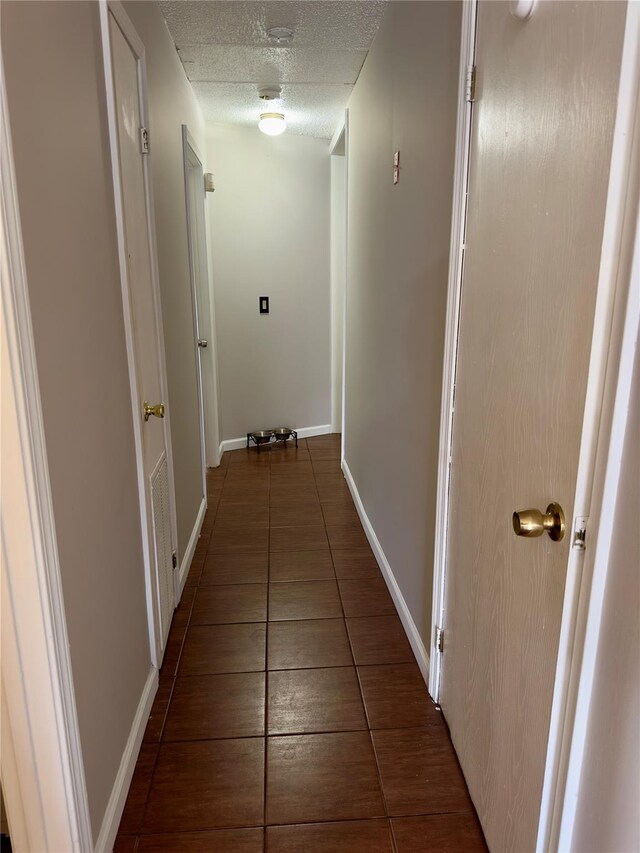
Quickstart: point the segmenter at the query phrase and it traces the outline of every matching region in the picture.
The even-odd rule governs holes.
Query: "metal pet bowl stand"
[[[296,449],[298,446],[298,439],[297,432],[289,428],[278,428],[273,430],[273,434],[275,437],[276,442],[282,442],[286,448],[286,442],[290,439],[294,439]]]
[[[294,438],[296,449],[298,445],[297,431],[287,428],[279,428],[274,430],[261,430],[247,433],[247,448],[248,450],[252,441],[256,446],[259,454],[261,448],[268,444],[282,442],[286,448],[287,439]]]

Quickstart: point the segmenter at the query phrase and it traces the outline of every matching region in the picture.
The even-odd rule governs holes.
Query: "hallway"
[[[340,438],[335,435],[301,440],[298,447],[225,453],[220,468],[208,472],[208,512],[181,603],[174,616],[157,694],[123,815],[115,850],[124,851],[321,851],[365,853],[486,849],[446,728],[428,694],[385,583],[370,550],[340,468]]]

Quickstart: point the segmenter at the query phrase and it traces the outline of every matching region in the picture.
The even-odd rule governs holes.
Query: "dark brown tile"
[[[428,725],[442,725],[442,716],[428,694],[425,682],[416,663],[358,667],[358,673],[370,728],[374,729],[391,728],[416,727]]]
[[[334,618],[342,616],[342,609],[336,581],[332,580],[282,583],[269,584],[269,621],[318,619],[323,618]]]
[[[319,459],[316,457],[313,461],[313,470],[315,475],[332,474],[337,474],[342,476],[342,471],[340,459],[330,459],[332,460]]]
[[[198,832],[187,832],[157,835],[144,835],[139,838],[137,853],[264,853],[263,839],[264,831],[262,827],[255,828],[227,829]]]
[[[320,550],[329,548],[324,524],[309,526],[295,526],[276,528],[272,528],[270,532],[270,551],[289,551]]]
[[[181,678],[177,678],[168,714],[163,737],[163,741],[203,740],[207,739],[260,736],[264,734],[265,700],[265,675],[262,671]]]
[[[355,505],[351,494],[347,486],[345,480],[342,485],[347,488],[346,494],[340,489],[337,494],[331,496],[330,494],[323,500],[323,504],[328,504],[335,507],[341,507],[345,509],[355,509]]]
[[[160,679],[158,690],[155,697],[145,731],[144,737],[144,741],[150,743],[159,742],[164,726],[170,699],[174,684],[173,676],[166,679]]]
[[[267,848],[270,853],[392,853],[393,849],[388,821],[384,819],[304,824],[289,826],[272,826],[267,828]]]
[[[350,640],[356,665],[411,662],[415,661],[412,651],[401,623],[397,616],[378,616],[374,617],[354,618],[346,620]]]
[[[207,585],[199,588],[195,600],[191,620],[191,625],[201,625],[240,622],[258,622],[266,620],[267,610],[267,584],[238,584],[234,585]]]
[[[269,534],[268,529],[256,528],[231,528],[214,529],[209,545],[208,553],[243,553],[268,550]]]
[[[351,731],[367,728],[355,667],[274,671],[269,674],[268,703],[268,734],[282,734]]]
[[[133,835],[117,835],[113,848],[113,853],[133,853],[136,849],[137,836]]]
[[[332,557],[335,569],[336,575],[339,579],[381,577],[381,573],[375,558],[369,546],[362,548],[346,550],[332,550]]]
[[[396,730],[377,730],[372,734],[388,815],[399,816],[453,812],[474,812],[465,782],[445,726],[428,726],[423,728],[408,728]]]
[[[347,524],[327,524],[326,529],[331,549],[339,550],[368,547],[368,541],[359,520],[357,523]]]
[[[312,482],[314,477],[314,469],[309,461],[304,462],[300,461],[295,464],[274,466],[271,473],[271,480],[272,484],[278,483],[308,481]]]
[[[283,493],[277,489],[271,492],[271,498],[270,513],[273,518],[278,512],[281,518],[282,514],[303,504],[308,507],[315,505],[319,510],[321,505],[317,492],[306,491],[302,494],[291,494]]]
[[[319,483],[316,483],[316,486],[319,499],[322,504],[327,503],[332,503],[345,502],[352,499],[349,489],[344,480],[340,485]]]
[[[259,472],[250,470],[239,466],[234,466],[227,476],[222,493],[227,493],[233,491],[258,492],[269,488],[270,482],[270,473],[268,469]]]
[[[341,503],[326,503],[322,505],[322,511],[325,523],[329,525],[360,525],[360,520],[357,512],[355,506]]]
[[[330,473],[316,473],[315,478],[316,486],[328,489],[334,487],[338,489],[342,486],[346,485],[346,481],[341,471]],[[315,468],[316,461],[314,458],[313,463]]]
[[[279,467],[300,464],[304,464],[310,462],[310,455],[306,447],[301,446],[300,440],[298,450],[294,447],[280,448],[273,448],[271,455],[271,470],[273,474]]]
[[[253,492],[245,489],[240,489],[236,488],[224,490],[220,498],[217,511],[230,506],[238,506],[260,508],[265,508],[269,506],[269,489],[261,489],[257,492]]]
[[[175,676],[178,666],[186,633],[186,624],[172,624],[169,633],[164,653],[160,672],[163,677],[167,677]]]
[[[426,816],[398,818],[391,820],[398,853],[487,853],[487,848],[479,822],[474,814],[439,814]]]
[[[262,472],[248,467],[243,469],[233,468],[234,474],[229,474],[225,480],[222,490],[222,495],[228,494],[234,492],[249,494],[259,494],[264,492],[268,492],[270,484],[270,474],[267,467]]]
[[[368,732],[353,732],[267,738],[267,824],[276,824],[351,819],[384,816],[384,806],[379,787],[375,761]]]
[[[269,561],[269,582],[279,582],[330,579],[335,579],[332,559],[329,551],[294,551],[272,552]]]
[[[316,489],[315,482],[305,485],[300,485],[284,483],[280,484],[276,482],[271,486],[270,493],[270,503],[272,507],[280,505],[289,505],[295,502],[300,503],[314,502],[318,497]]]
[[[301,503],[290,506],[275,506],[271,508],[270,521],[271,528],[278,527],[319,526],[325,525],[319,502]]]
[[[262,671],[265,667],[266,637],[266,623],[238,624],[202,626],[191,626],[188,631],[180,664],[180,676],[212,674],[230,672]]]
[[[143,824],[144,813],[159,749],[159,745],[155,743],[143,743],[139,753],[120,823],[118,834],[123,835],[136,835],[140,830]]]
[[[269,452],[259,453],[253,444],[248,448],[244,448],[233,451],[228,451],[224,454],[224,458],[229,466],[240,464],[260,466],[263,465],[269,467]]]
[[[200,582],[200,586],[211,585],[238,584],[266,583],[268,579],[268,571],[269,559],[267,551],[244,554],[209,554],[206,559],[202,576]]]
[[[150,792],[143,827],[145,833],[170,832],[228,827],[254,826],[263,823],[264,773],[264,740],[259,738],[228,739],[178,743],[166,743],[161,746]]]
[[[269,527],[269,506],[265,503],[261,505],[251,504],[239,504],[227,504],[221,507],[217,512],[213,532],[225,527],[240,527],[244,528],[253,527]]]
[[[282,622],[271,622],[268,626],[268,670],[342,666],[350,666],[353,660],[345,625],[343,618]]]
[[[321,460],[340,460],[341,451],[339,443],[331,442],[317,442],[309,446],[309,452],[314,463]]]
[[[396,609],[385,582],[382,578],[372,578],[370,579],[356,579],[340,580],[338,583],[344,611],[346,617],[361,617],[396,614]]]

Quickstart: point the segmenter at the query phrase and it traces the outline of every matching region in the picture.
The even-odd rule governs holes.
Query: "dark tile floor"
[[[223,851],[227,853],[413,853],[417,851],[485,851],[485,844],[443,719],[431,701],[341,473],[339,435],[299,441],[299,447],[227,452],[220,468],[208,472],[208,511],[181,603],[174,617],[156,696],[116,841],[115,851]]]

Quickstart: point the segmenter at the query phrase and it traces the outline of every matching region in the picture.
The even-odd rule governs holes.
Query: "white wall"
[[[257,130],[225,125],[209,125],[208,166],[215,173],[216,191],[209,199],[219,374],[220,405],[223,441],[242,437],[250,430],[284,425],[301,428],[330,424],[331,413],[330,292],[330,162],[328,141],[289,135],[271,139]],[[259,296],[270,296],[270,314],[261,316],[258,309]]]
[[[93,834],[97,837],[150,666],[135,453],[118,258],[110,155],[108,143],[98,4],[93,2],[2,2],[1,36],[18,192],[64,598],[81,741]]]
[[[587,734],[587,743],[579,792],[572,849],[581,853],[614,853],[640,850],[640,583],[638,571],[640,564],[640,534],[637,527],[640,510],[640,350],[636,350],[632,395],[623,453],[622,475],[615,507],[609,508],[616,519],[593,689]]]
[[[344,304],[346,280],[346,185],[347,171],[346,158],[344,154],[334,154],[331,158],[331,372],[332,393],[331,412],[332,432],[341,432],[342,414],[342,387],[344,324]]]
[[[205,147],[204,128],[200,110],[158,6],[152,2],[126,2],[124,6],[145,46],[149,111],[149,126],[159,270],[167,369],[178,530],[178,559],[181,563],[194,527],[203,496],[201,464],[196,356],[190,276],[181,125],[186,124],[202,153]]]
[[[349,102],[348,177],[348,267],[347,288],[345,457],[365,508],[415,624],[427,648],[429,644],[442,361],[445,318],[454,157],[461,6],[458,2],[391,2]],[[392,184],[393,152],[401,151],[400,183]]]

